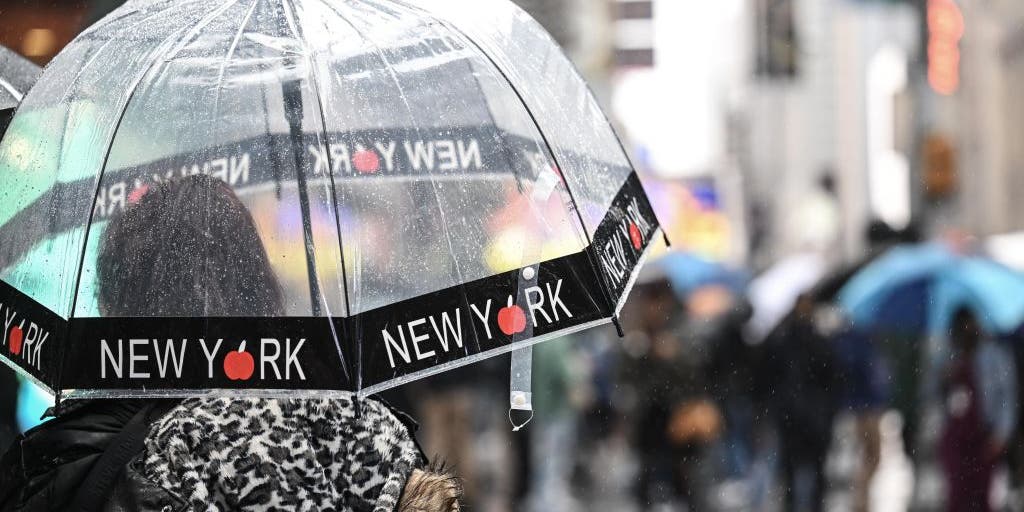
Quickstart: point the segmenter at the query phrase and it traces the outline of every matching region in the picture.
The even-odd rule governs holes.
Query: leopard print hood
[[[394,512],[411,472],[427,464],[408,427],[383,403],[371,399],[363,400],[358,415],[352,394],[334,398],[312,400],[240,398],[186,399],[168,413],[150,429],[140,470],[151,481],[174,494],[194,510],[328,510],[363,512]]]

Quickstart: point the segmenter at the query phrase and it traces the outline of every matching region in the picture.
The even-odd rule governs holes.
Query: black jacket
[[[172,407],[177,401],[96,400],[83,402],[72,402],[56,418],[27,432],[15,440],[0,462],[0,511],[85,511],[185,510],[185,504],[147,480],[128,461],[143,451],[142,441],[153,421]]]
[[[769,401],[775,413],[782,445],[803,453],[820,455],[826,452],[831,440],[833,419],[838,409],[837,378],[838,368],[830,341],[818,334],[810,320],[799,318],[792,313],[766,341],[764,347],[768,353],[762,364],[766,366],[762,374],[765,379],[762,383],[762,388],[772,391]]]

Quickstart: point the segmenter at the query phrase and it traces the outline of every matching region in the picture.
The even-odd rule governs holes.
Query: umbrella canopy
[[[6,47],[0,46],[0,110],[15,107],[25,94],[33,85],[41,73],[41,68]]]
[[[838,301],[856,324],[873,329],[924,331],[934,335],[946,329],[956,309],[963,306],[971,307],[989,333],[1000,334],[1016,330],[1024,321],[1024,274],[982,257],[958,255],[940,243],[902,246],[892,249],[865,267],[847,282],[838,295]]]
[[[800,295],[812,289],[825,273],[826,263],[823,257],[811,252],[794,254],[784,258],[751,281],[749,288],[749,298],[754,311],[749,326],[755,339],[763,340],[772,330],[792,309]]]
[[[870,252],[871,253],[854,262],[842,265],[826,274],[813,286],[809,292],[816,303],[829,303],[835,301],[840,291],[847,283],[852,278],[856,275],[865,267],[872,262],[878,257],[884,253],[884,249]]]
[[[623,150],[590,92],[551,38],[530,17],[506,1],[162,0],[129,2],[82,33],[54,59],[16,113],[0,151],[0,308],[4,321],[2,358],[52,391],[72,396],[188,395],[209,393],[318,394],[345,389],[365,394],[611,320],[619,313],[645,251],[661,230]]]
[[[41,72],[41,68],[7,48],[0,45],[0,135],[2,135],[13,114],[14,109],[38,78]]]
[[[743,272],[729,268],[719,263],[688,253],[680,251],[671,251],[650,263],[662,269],[671,283],[674,291],[682,298],[701,287],[715,285],[723,286],[735,293],[743,293],[748,278]]]

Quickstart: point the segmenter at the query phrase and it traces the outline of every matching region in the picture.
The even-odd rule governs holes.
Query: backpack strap
[[[75,506],[74,510],[81,512],[99,512],[110,496],[118,477],[132,458],[142,451],[145,439],[149,432],[151,411],[155,408],[156,404],[148,404],[138,411],[114,438],[93,466],[88,475],[79,487],[72,502]]]

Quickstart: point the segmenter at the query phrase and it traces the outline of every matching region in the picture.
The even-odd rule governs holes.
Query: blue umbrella
[[[671,251],[651,264],[661,269],[670,282],[676,294],[680,297],[685,297],[693,291],[704,286],[719,285],[724,286],[737,293],[742,293],[749,277],[742,271],[733,269],[719,263],[708,260],[690,253],[678,251]]]
[[[855,324],[870,329],[925,331],[934,335],[946,329],[955,310],[962,305],[973,309],[989,333],[999,334],[1016,330],[1024,321],[1024,275],[985,258],[955,254],[943,245],[934,243],[894,248],[860,271],[839,291],[838,302],[850,315]]]

